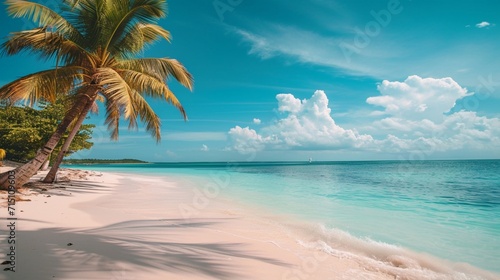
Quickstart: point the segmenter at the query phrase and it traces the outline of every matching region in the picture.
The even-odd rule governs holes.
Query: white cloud
[[[297,99],[291,94],[278,94],[276,97],[279,103],[278,111],[283,112],[297,113],[302,109],[302,105],[303,105],[301,100]],[[303,103],[307,102],[305,99]]]
[[[403,82],[393,82],[385,80],[377,86],[381,96],[370,97],[365,101],[369,104],[380,106],[385,108],[385,113],[396,117],[411,120],[417,120],[426,119],[434,121],[442,120],[446,114],[455,106],[456,101],[471,94],[452,79],[448,78],[437,79],[431,78],[423,78],[414,75],[409,77]]]
[[[291,94],[278,94],[276,97],[278,101],[278,109],[285,116],[273,124],[262,129],[260,133],[248,127],[242,128],[238,126],[231,129],[229,133],[233,149],[243,153],[253,152],[261,150],[267,146],[276,149],[341,149],[351,147],[362,146],[373,140],[370,135],[361,135],[355,130],[344,129],[336,124],[330,114],[329,102],[326,94],[322,91],[318,89],[310,99],[301,100],[296,98]]]
[[[253,54],[258,56],[263,59],[268,59],[277,56],[283,56],[295,59],[300,62],[343,69],[350,74],[355,75],[360,75],[379,76],[384,69],[374,65],[379,65],[386,59],[395,55],[398,51],[395,46],[391,46],[391,52],[387,52],[387,47],[378,46],[376,43],[371,44],[369,49],[361,48],[353,48],[345,47],[347,42],[352,43],[352,38],[356,37],[356,32],[351,30],[345,34],[334,37],[326,37],[312,31],[288,26],[269,24],[265,29],[258,33],[254,33],[239,29],[233,31],[237,34],[246,42],[250,44],[249,54]],[[373,63],[366,63],[369,61]]]
[[[323,91],[318,90],[308,99],[301,100],[290,94],[278,94],[276,97],[278,101],[277,107],[282,116],[272,124],[264,127],[257,131],[248,127],[237,126],[229,130],[230,149],[245,153],[257,152],[263,150],[282,150],[286,149],[305,150],[353,150],[389,153],[401,153],[418,152],[422,155],[427,156],[437,152],[454,151],[494,151],[500,149],[500,119],[478,116],[476,112],[466,111],[447,113],[454,107],[457,100],[472,94],[450,78],[435,79],[410,76],[404,82],[384,81],[377,87],[381,95],[368,98],[366,103],[383,107],[385,111],[377,111],[371,114],[373,121],[362,125],[365,133],[339,126],[332,117],[328,97]]]
[[[479,85],[478,76],[487,76],[498,71],[494,65],[498,65],[499,58],[491,55],[498,49],[498,45],[488,37],[479,38],[473,42],[462,36],[457,36],[451,41],[426,34],[419,31],[415,34],[394,33],[392,27],[385,28],[376,36],[368,36],[363,32],[366,22],[360,22],[356,25],[329,28],[327,32],[317,29],[309,29],[272,23],[263,21],[259,26],[248,29],[230,29],[244,42],[248,44],[250,54],[266,59],[277,57],[285,58],[288,62],[305,63],[334,69],[348,75],[357,76],[366,76],[378,79],[396,79],[413,74],[442,77],[452,75],[456,81],[471,87]],[[473,69],[475,73],[459,71],[466,68]],[[496,26],[491,23],[485,29]]]
[[[487,27],[491,25],[489,22],[483,21],[484,22],[477,23],[475,26],[478,28],[483,28]]]
[[[201,148],[201,151],[206,152],[210,151],[209,150],[208,146],[204,144],[203,144]]]
[[[278,110],[288,115],[272,126],[267,128],[267,131],[275,135],[288,147],[304,148],[306,149],[315,148],[321,148],[338,149],[362,145],[366,142],[370,142],[373,139],[368,135],[361,135],[355,130],[345,129],[337,125],[331,115],[331,110],[329,107],[329,101],[324,91],[317,90],[310,99],[299,100],[291,94],[277,94]]]
[[[261,124],[261,120],[257,118],[254,118],[253,121],[253,123],[257,125]]]
[[[390,135],[385,139],[378,141],[379,146],[384,147],[383,151],[394,152],[419,152],[425,155],[429,155],[436,152],[465,150],[466,151],[476,151],[480,150],[487,151],[494,151],[500,149],[500,119],[496,118],[489,118],[477,116],[476,112],[469,112],[461,111],[448,116],[441,124],[433,124],[434,129],[422,130],[418,131],[418,126],[422,125],[421,122],[414,122],[414,134],[405,137],[401,136]],[[394,134],[398,134],[398,131],[393,130]]]
[[[496,118],[479,117],[476,112],[463,111],[448,113],[455,105],[456,101],[464,97],[474,95],[450,78],[435,79],[431,78],[424,79],[417,76],[410,76],[403,82],[397,82],[383,81],[378,88],[381,95],[369,98],[365,101],[370,104],[384,107],[385,118],[373,121],[373,127],[382,136],[384,131],[391,134],[379,142],[380,147],[385,147],[387,151],[397,152],[408,151],[444,151],[466,149],[489,149],[500,146],[500,120]],[[381,111],[375,111],[371,116],[377,115]]]
[[[262,58],[265,59],[270,58],[276,55],[276,48],[272,46],[268,40],[264,37],[242,30],[237,30],[237,33],[246,41],[251,43],[252,45],[250,50],[249,53],[258,55]]]
[[[264,137],[260,135],[254,130],[247,127],[243,128],[239,126],[230,129],[228,133],[229,133],[229,137],[232,143],[232,149],[233,149],[241,153],[246,154],[255,152],[259,151],[263,149],[267,143],[272,143],[274,142],[271,137]]]

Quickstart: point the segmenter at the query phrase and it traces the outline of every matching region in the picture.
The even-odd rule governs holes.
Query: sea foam
[[[355,279],[370,279],[370,272],[382,272],[397,279],[406,279],[410,280],[417,279],[454,280],[500,280],[500,275],[480,269],[465,263],[456,263],[423,253],[415,252],[408,249],[391,244],[375,241],[368,238],[358,238],[345,231],[333,228],[328,228],[321,224],[294,223],[285,225],[289,235],[294,237],[300,245],[306,248],[319,251],[336,258],[353,260],[359,264],[359,271],[355,273],[351,271],[352,275],[357,275]],[[327,256],[318,257],[319,262],[323,261]]]

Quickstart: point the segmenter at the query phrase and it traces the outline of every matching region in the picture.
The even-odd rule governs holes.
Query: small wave
[[[428,254],[415,252],[395,245],[374,241],[367,238],[363,239],[354,237],[347,232],[333,228],[327,228],[323,225],[319,224],[315,225],[305,224],[294,224],[292,225],[287,225],[289,232],[297,241],[300,245],[309,249],[318,250],[335,257],[342,259],[349,259],[358,263],[360,267],[360,272],[366,271],[377,272],[381,272],[397,279],[415,280],[420,279],[451,280],[500,280],[500,275],[473,266],[465,263],[454,263]]]

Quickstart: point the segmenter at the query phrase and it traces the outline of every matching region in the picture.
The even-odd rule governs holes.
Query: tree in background
[[[42,104],[42,110],[38,110],[28,107],[7,107],[0,110],[0,143],[7,153],[7,159],[19,162],[26,162],[33,158],[36,154],[38,149],[50,138],[58,124],[65,115],[65,107],[63,101],[52,104]],[[94,143],[90,142],[92,136],[92,129],[96,126],[91,124],[81,125],[69,149],[74,152],[84,149],[90,149]],[[57,152],[62,148],[59,144],[54,150]],[[67,136],[63,134],[63,138]]]
[[[167,84],[167,79],[173,77],[188,89],[192,89],[192,77],[180,62],[174,59],[166,58],[137,58],[144,50],[146,46],[160,39],[170,40],[170,33],[155,22],[166,16],[166,0],[61,0],[58,12],[41,4],[28,1],[6,0],[7,10],[12,17],[25,17],[35,22],[40,27],[11,34],[2,47],[4,52],[11,55],[26,51],[45,59],[53,57],[57,58],[58,67],[22,77],[0,88],[0,100],[5,99],[12,105],[21,100],[27,100],[31,105],[41,100],[53,102],[58,95],[71,94],[72,105],[50,138],[32,160],[13,171],[16,175],[15,188],[20,187],[30,179],[53,151],[70,125],[82,115],[86,116],[99,95],[105,99],[106,120],[112,139],[118,139],[119,118],[124,117],[129,123],[129,128],[136,128],[138,118],[145,123],[145,128],[159,141],[161,137],[160,129],[161,125],[160,119],[147,102],[146,97],[161,99],[175,106],[186,120],[186,115],[182,106]],[[6,189],[8,174],[4,173],[0,175],[0,189]]]

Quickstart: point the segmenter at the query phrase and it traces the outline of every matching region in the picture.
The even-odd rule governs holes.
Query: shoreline
[[[258,210],[218,198],[216,191],[205,193],[206,201],[183,182],[173,181],[165,177],[79,171],[85,175],[56,189],[52,188],[42,193],[27,196],[31,201],[16,203],[17,213],[17,271],[9,275],[4,272],[0,273],[0,279],[105,279],[418,279],[420,266],[396,254],[385,262],[387,269],[382,269],[375,259],[370,264],[365,257],[339,250],[333,251],[316,240],[316,236],[293,221],[267,213],[263,218]],[[7,242],[3,242],[0,251],[2,255],[6,254]],[[2,220],[6,222],[6,208],[0,208]],[[498,279],[494,274],[479,279]],[[438,277],[445,271],[427,275]],[[399,273],[413,272],[398,278]],[[459,279],[450,277],[433,279]]]

